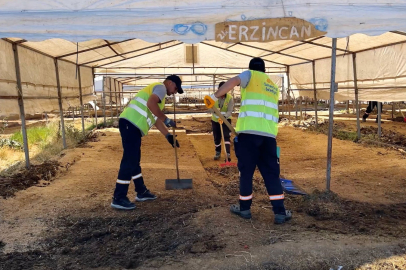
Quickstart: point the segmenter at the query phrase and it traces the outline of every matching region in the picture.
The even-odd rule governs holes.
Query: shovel
[[[175,161],[177,173],[177,179],[166,179],[165,182],[165,188],[166,190],[185,189],[192,189],[193,187],[193,180],[191,179],[180,179],[179,173],[178,160],[177,150],[176,141],[175,129],[173,126],[173,131],[174,145],[173,145],[175,152]],[[174,104],[173,102],[174,108],[174,120],[176,124],[175,104],[175,97],[174,100]]]
[[[223,121],[224,120],[220,119],[218,121],[220,125],[220,128],[223,142],[225,158],[225,163],[221,163],[220,166],[221,167],[236,167],[237,165],[236,163],[232,163],[228,161],[228,157],[227,155],[225,143],[223,130],[222,125]],[[228,122],[227,120],[226,122]]]
[[[306,193],[294,185],[293,181],[291,180],[289,180],[281,178],[280,179],[282,186],[284,192],[288,194],[295,195],[307,195],[307,193]]]
[[[294,184],[292,180],[284,179],[285,178],[280,178],[281,183],[283,191],[288,194],[295,195],[307,195],[307,193],[306,193],[296,186]],[[280,157],[280,147],[277,146],[277,154],[278,160]]]

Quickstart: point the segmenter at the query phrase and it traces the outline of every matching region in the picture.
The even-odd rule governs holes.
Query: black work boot
[[[288,221],[292,218],[292,212],[290,210],[286,210],[285,212],[285,216],[284,214],[275,214],[274,224],[282,224]]]
[[[111,207],[116,209],[125,210],[132,210],[136,208],[135,204],[131,202],[130,201],[127,197],[117,198],[113,197],[113,200],[111,204]]]
[[[157,199],[157,196],[153,194],[148,190],[147,190],[141,194],[137,192],[136,201],[141,202],[149,200],[153,200]]]
[[[246,219],[250,219],[251,217],[251,213],[250,209],[246,210],[240,210],[240,205],[236,204],[230,206],[230,211],[234,214],[238,215],[243,218]]]

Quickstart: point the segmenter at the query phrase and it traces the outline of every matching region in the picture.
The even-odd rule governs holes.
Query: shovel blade
[[[193,187],[193,180],[191,179],[166,179],[165,184],[165,189],[168,190],[173,190],[192,189]]]
[[[297,195],[307,195],[307,193],[306,193],[294,185],[293,181],[291,180],[280,178],[280,179],[282,186],[283,190],[288,194]]]

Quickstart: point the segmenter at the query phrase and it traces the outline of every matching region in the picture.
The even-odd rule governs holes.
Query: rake
[[[237,165],[237,163],[235,163],[229,162],[226,150],[224,135],[223,130],[222,123],[223,125],[223,120],[221,119],[219,119],[219,121],[222,138],[224,150],[225,159],[225,163],[221,163],[220,166],[221,167],[236,167]],[[228,123],[227,119],[226,122]]]

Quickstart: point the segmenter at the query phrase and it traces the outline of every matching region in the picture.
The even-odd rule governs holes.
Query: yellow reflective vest
[[[154,125],[156,121],[156,117],[152,113],[147,106],[147,102],[150,96],[152,95],[153,89],[156,85],[164,85],[161,83],[153,83],[139,91],[136,95],[130,102],[124,110],[120,115],[120,118],[125,118],[139,128],[143,136],[147,135],[150,128]],[[158,105],[161,110],[163,110],[165,105],[165,97]]]
[[[278,132],[278,121],[279,115],[278,110],[279,90],[277,85],[270,79],[268,75],[262,72],[251,70],[251,78],[246,88],[241,88],[241,102],[240,111],[236,126],[236,132],[243,133],[262,134],[266,136],[276,137]]]
[[[223,106],[220,111],[223,116],[225,115],[228,110],[228,106],[230,101],[232,98],[232,96],[231,95],[227,93],[224,101]],[[214,113],[212,115],[212,119],[214,122],[218,122],[219,117]],[[217,108],[219,108],[219,103],[217,99],[214,106]],[[231,116],[229,116],[228,119],[231,119]]]

